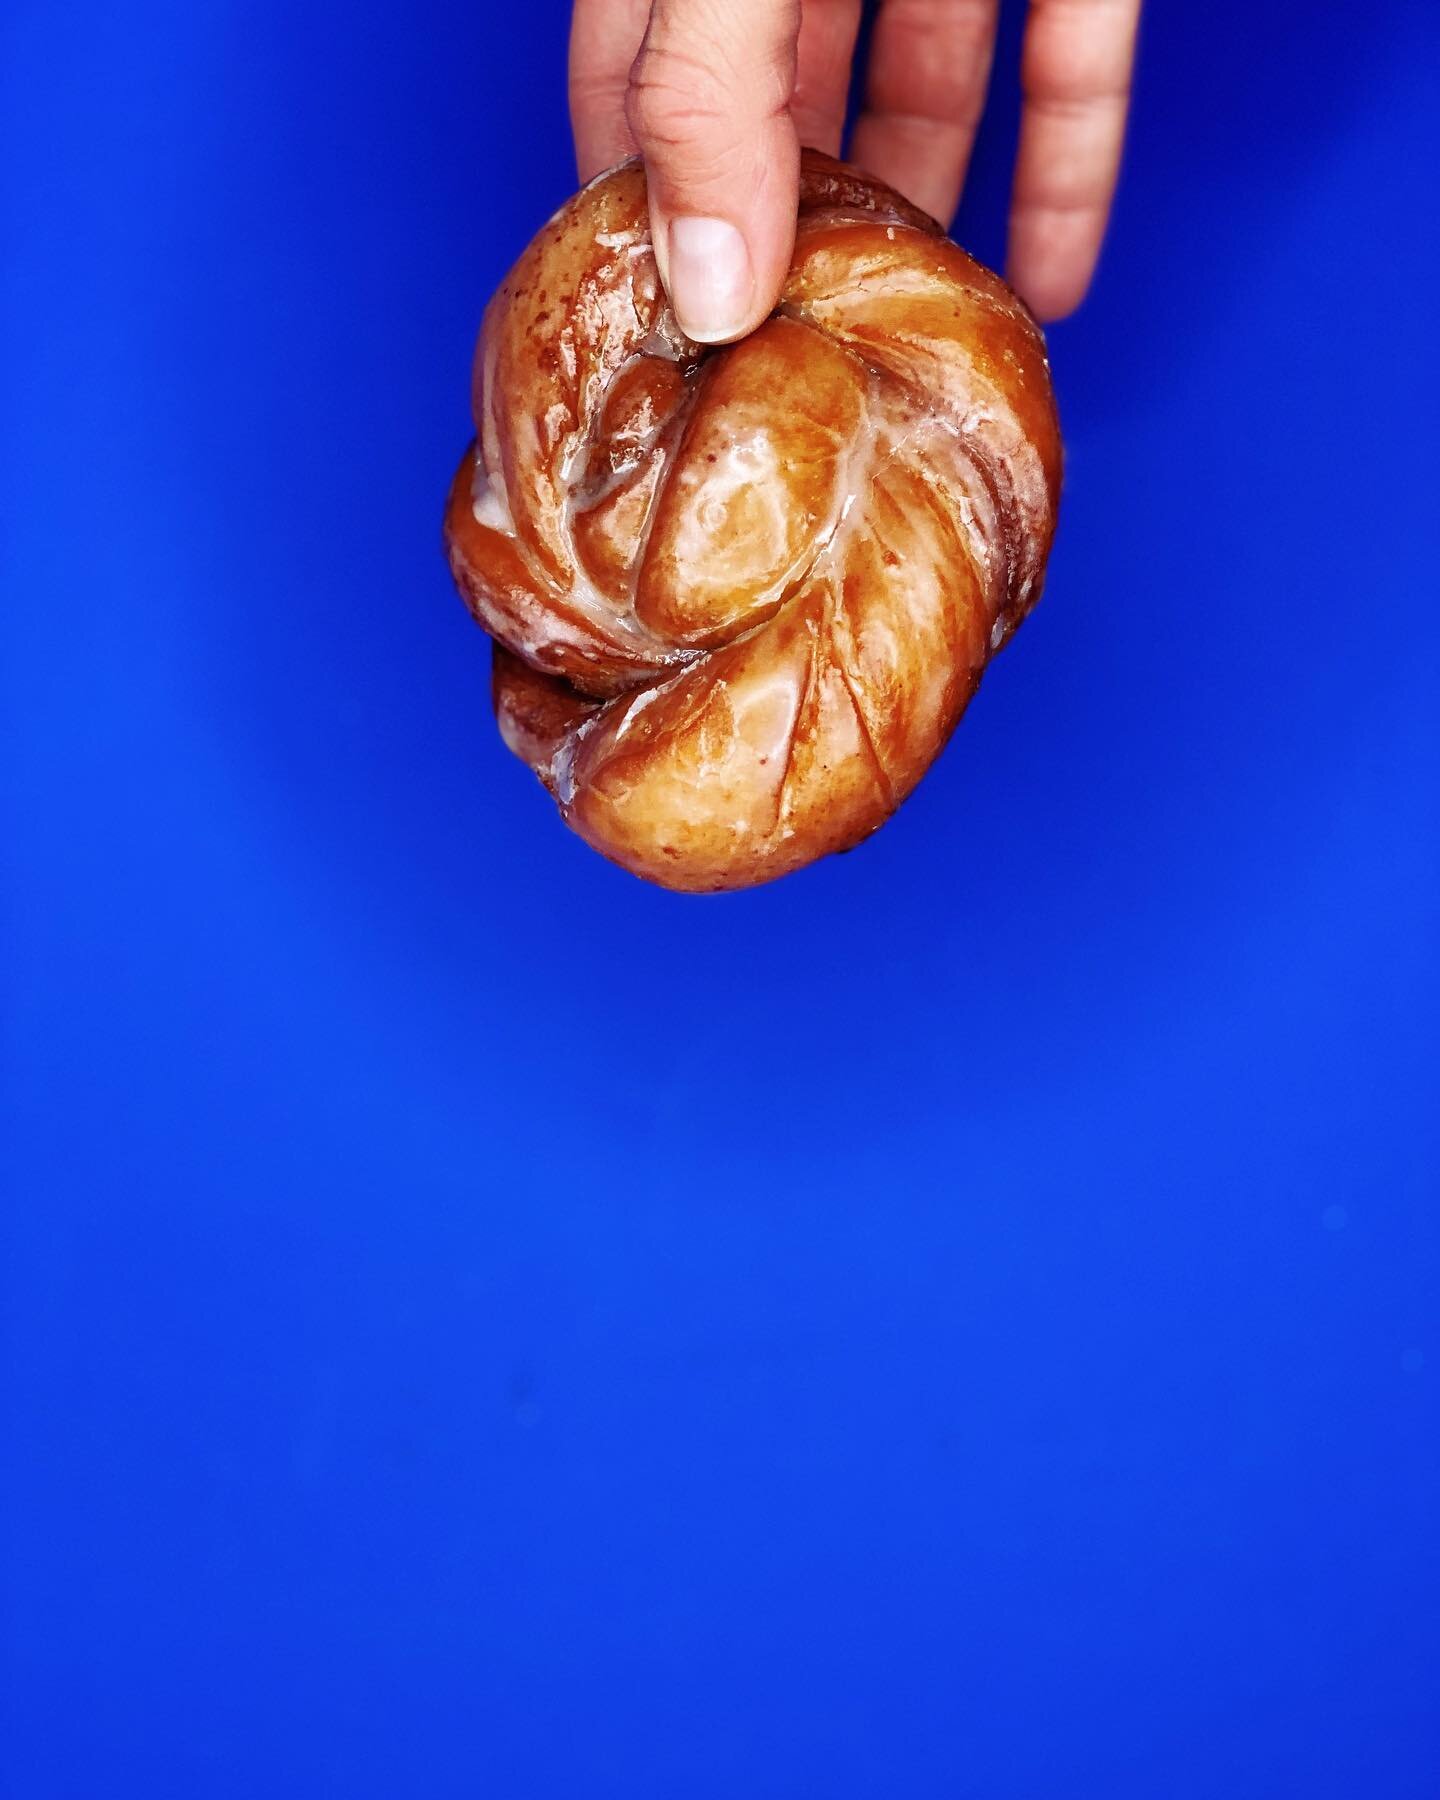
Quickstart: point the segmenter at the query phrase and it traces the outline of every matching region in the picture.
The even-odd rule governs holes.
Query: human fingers
[[[755,327],[774,306],[793,251],[798,196],[799,144],[791,112],[801,18],[799,0],[654,0],[645,37],[631,73],[626,103],[627,122],[646,163],[653,239],[660,272],[683,330],[698,342],[732,341]]]
[[[1128,105],[1140,0],[1032,0],[1022,56],[1023,112],[1009,231],[1008,272],[1014,285],[1042,320],[1062,318],[1080,304],[1093,276],[1116,184]]]
[[[840,152],[855,44],[861,16],[861,0],[804,0],[798,46],[798,69],[791,109],[800,143],[836,156]]]
[[[578,169],[582,183],[634,153],[636,148],[624,111],[631,68],[643,37],[650,10],[649,0],[574,0],[569,47],[569,102]]]
[[[892,185],[939,220],[948,224],[957,205],[988,84],[995,35],[997,0],[884,0],[876,24],[868,70],[865,108],[855,130],[851,151],[852,160]]]

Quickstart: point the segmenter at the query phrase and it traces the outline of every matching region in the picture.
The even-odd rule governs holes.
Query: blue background
[[[582,848],[492,730],[484,643],[452,595],[437,544],[441,497],[466,435],[466,361],[483,298],[570,183],[560,3],[9,5],[3,23],[6,1035],[5,1795],[842,1798],[1433,1796],[1440,1790],[1440,1363],[1437,613],[1433,8],[1152,5],[1120,214],[1093,300],[1052,338],[1071,461],[1049,592],[913,803],[862,851],[755,894],[696,902],[643,888]],[[1013,18],[959,235],[994,259],[1015,122]]]

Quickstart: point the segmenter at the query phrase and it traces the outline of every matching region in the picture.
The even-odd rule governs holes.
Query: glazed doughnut
[[[760,884],[859,841],[890,817],[946,743],[990,659],[1038,597],[1056,518],[1062,449],[1042,335],[1018,297],[891,189],[815,152],[804,153],[795,257],[775,312],[743,341],[713,349],[686,340],[668,306],[651,249],[643,168],[631,161],[589,183],[533,240],[486,309],[473,387],[477,436],[454,481],[445,522],[450,563],[461,595],[494,641],[493,700],[504,741],[533,768],[579,836],[631,872],[675,890],[708,891]]]

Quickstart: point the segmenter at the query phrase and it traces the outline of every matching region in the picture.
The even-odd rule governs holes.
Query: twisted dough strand
[[[470,609],[495,640],[494,699],[504,741],[536,771],[582,838],[635,873],[673,888],[701,891],[755,885],[857,842],[894,812],[944,745],[993,654],[1038,597],[1058,501],[1061,449],[1042,337],[1018,298],[887,187],[806,151],[795,257],[776,313],[745,341],[712,352],[683,338],[664,299],[649,241],[643,171],[631,162],[589,184],[537,235],[487,309],[476,364],[477,440],[456,475],[445,522],[452,570]]]

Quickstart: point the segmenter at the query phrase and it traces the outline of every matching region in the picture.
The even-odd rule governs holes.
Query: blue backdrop
[[[697,902],[641,887],[569,837],[489,720],[486,647],[451,592],[437,542],[442,494],[467,434],[466,364],[482,301],[570,182],[560,5],[11,4],[3,21],[6,1028],[5,1794],[19,1800],[297,1795],[583,1800],[1067,1800],[1067,1796],[1430,1800],[1440,1789],[1440,1366],[1437,610],[1433,6],[1151,5],[1121,210],[1093,300],[1052,338],[1071,463],[1049,592],[911,805],[862,851],[753,894]],[[1013,20],[959,236],[996,257],[1013,132]]]

